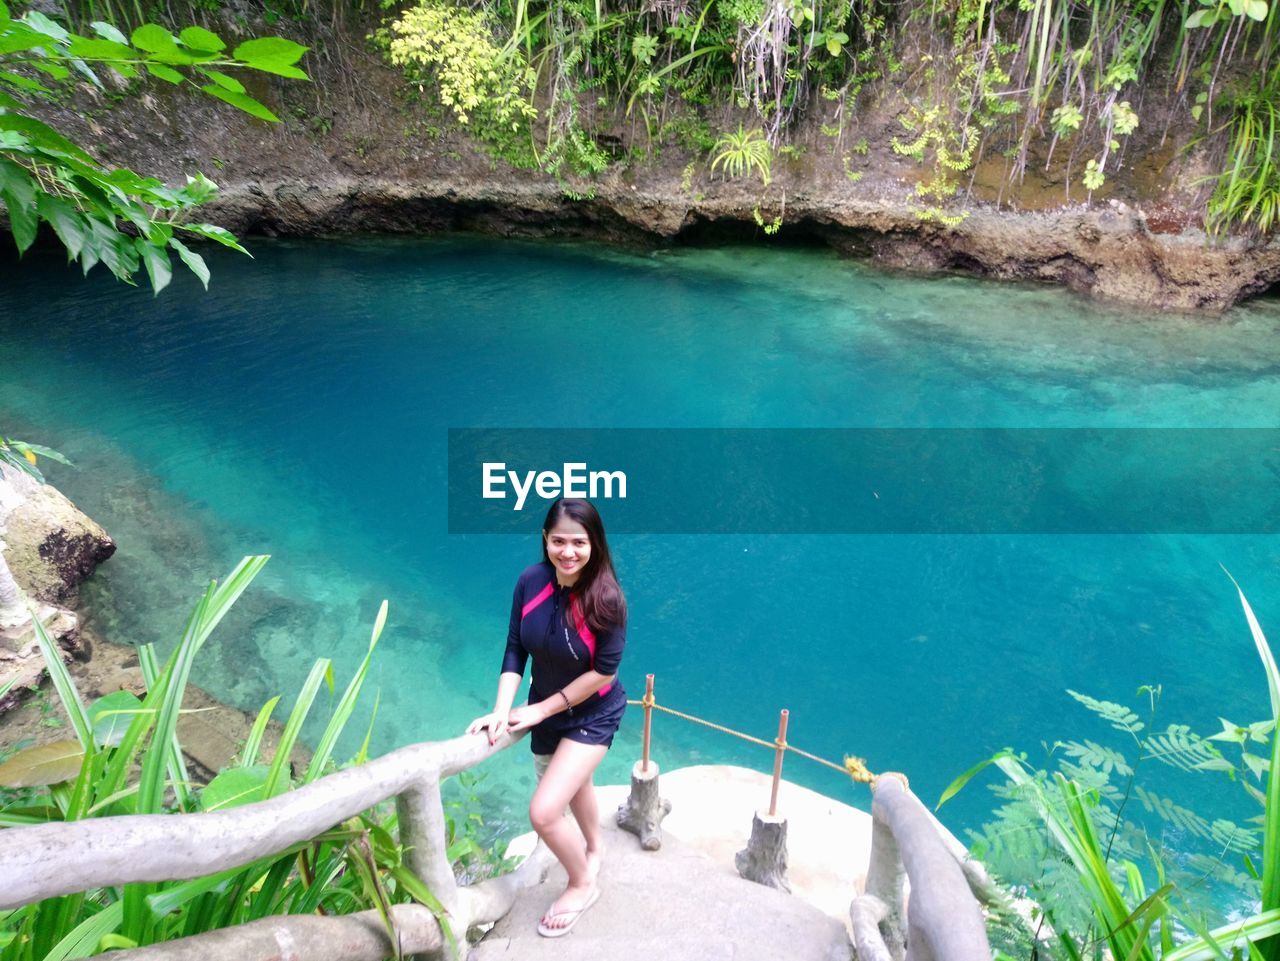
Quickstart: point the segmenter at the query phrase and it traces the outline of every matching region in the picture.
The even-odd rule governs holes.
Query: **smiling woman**
[[[603,525],[593,504],[583,499],[560,499],[550,506],[542,530],[544,560],[521,573],[513,598],[508,639],[494,710],[469,724],[468,733],[487,731],[491,742],[504,731],[530,730],[538,782],[529,810],[531,825],[564,866],[569,879],[567,889],[542,918],[537,931],[547,937],[563,936],[599,897],[597,882],[602,856],[599,816],[592,776],[612,742],[626,708],[626,693],[616,679],[625,640],[626,604],[613,569]],[[532,684],[527,705],[511,709],[529,656],[533,655]],[[562,817],[566,806],[571,809],[581,834]]]

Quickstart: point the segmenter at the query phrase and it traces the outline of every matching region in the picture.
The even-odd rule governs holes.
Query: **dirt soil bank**
[[[163,84],[152,84],[133,97],[87,95],[53,119],[108,161],[175,180],[200,170],[224,188],[206,218],[243,234],[322,235],[350,232],[435,232],[461,229],[524,237],[570,237],[643,245],[753,240],[764,244],[813,239],[889,267],[922,271],[959,270],[996,278],[1042,280],[1112,300],[1162,308],[1219,310],[1280,284],[1280,241],[1209,243],[1197,224],[1190,185],[1204,172],[1184,149],[1187,132],[1136,139],[1123,165],[1091,202],[1051,207],[1070,195],[1050,173],[1000,205],[971,200],[967,219],[953,229],[919,219],[912,192],[923,171],[891,149],[901,98],[882,93],[857,121],[843,148],[817,132],[821,116],[793,134],[794,151],[775,160],[772,184],[710,176],[707,159],[669,143],[643,160],[625,152],[638,136],[633,118],[594,119],[598,140],[623,157],[596,180],[563,181],[496,160],[432,104],[432,95],[406,83],[363,39],[369,24],[348,26],[320,43],[304,62],[314,83],[255,76],[248,88],[283,119],[277,126],[250,118],[216,101]],[[732,129],[741,118],[727,115],[700,118],[708,130]],[[757,210],[767,223],[782,213],[782,232],[767,238],[756,222]],[[976,170],[975,196],[998,196],[995,191]],[[241,26],[246,35],[276,30],[261,23]],[[847,147],[856,135],[863,145],[856,156]]]

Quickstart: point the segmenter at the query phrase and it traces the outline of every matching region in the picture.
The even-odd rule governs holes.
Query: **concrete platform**
[[[790,879],[796,894],[788,895],[739,878],[733,866],[733,854],[747,843],[753,810],[768,804],[769,777],[750,770],[726,766],[702,766],[661,774],[661,794],[674,802],[664,826],[664,844],[660,852],[642,852],[635,837],[616,828],[613,815],[628,789],[618,785],[598,788],[607,851],[601,875],[601,897],[566,937],[549,939],[536,934],[537,922],[565,885],[564,870],[557,864],[541,887],[525,898],[472,950],[471,961],[538,961],[542,959],[609,961],[850,961],[852,949],[846,928],[848,907],[865,872],[870,823],[869,815],[796,785],[784,784],[779,803],[789,822]],[[531,833],[512,843],[512,853],[530,850],[533,840]]]

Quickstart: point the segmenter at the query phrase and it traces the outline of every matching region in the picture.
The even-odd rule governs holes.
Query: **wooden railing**
[[[993,888],[981,865],[969,860],[962,846],[947,841],[951,837],[897,775],[885,774],[874,782],[872,842],[865,894],[853,900],[850,915],[859,961],[972,961],[990,961],[991,955],[982,910],[974,893],[990,898]],[[906,882],[910,881],[910,900],[908,912]]]
[[[543,845],[512,875],[459,887],[446,854],[446,830],[440,790],[440,780],[477,765],[518,740],[507,733],[492,746],[480,735],[409,746],[272,799],[221,812],[111,817],[0,830],[0,910],[56,896],[131,883],[191,879],[238,868],[308,840],[386,799],[396,798],[400,836],[407,864],[441,902],[455,940],[447,939],[431,909],[417,905],[397,905],[392,910],[401,955],[425,955],[458,961],[467,954],[469,930],[505,916],[521,893],[541,883],[552,859]],[[974,894],[993,890],[980,865],[965,859],[964,852],[896,775],[881,775],[874,784],[872,849],[865,894],[853,900],[850,915],[859,961],[989,961],[991,956],[981,910]],[[379,961],[394,954],[387,926],[375,910],[346,916],[281,916],[112,955],[118,961],[271,961]],[[904,881],[911,881],[909,913]]]
[[[238,868],[316,837],[337,824],[389,798],[396,798],[400,836],[407,866],[426,884],[445,910],[456,944],[447,939],[432,911],[420,905],[399,905],[393,911],[402,955],[428,954],[446,958],[465,957],[467,932],[474,926],[495,921],[508,912],[520,892],[540,883],[552,859],[542,844],[514,874],[464,887],[458,885],[446,853],[446,829],[440,790],[441,779],[475,766],[519,739],[506,734],[491,746],[483,735],[408,746],[359,766],[343,770],[275,798],[220,812],[109,817],[0,830],[0,910],[51,897],[127,883],[190,879]],[[113,959],[235,959],[239,961],[274,958],[314,961],[378,961],[394,953],[386,926],[375,911],[337,917],[281,916],[140,949],[112,953]]]

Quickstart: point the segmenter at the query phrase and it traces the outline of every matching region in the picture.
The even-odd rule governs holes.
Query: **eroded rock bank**
[[[669,142],[648,142],[632,118],[602,114],[583,119],[618,158],[597,178],[560,180],[545,173],[511,166],[430,105],[431,95],[409,84],[350,28],[324,39],[325,58],[307,56],[312,84],[260,77],[252,91],[282,118],[268,125],[209,98],[161,84],[116,104],[90,93],[75,110],[61,108],[49,119],[96,148],[103,160],[175,181],[199,170],[219,183],[223,191],[204,218],[246,235],[316,236],[360,232],[435,233],[462,229],[505,236],[577,238],[624,244],[659,245],[745,241],[772,244],[814,240],[893,269],[962,272],[1059,284],[1096,297],[1165,309],[1220,310],[1280,284],[1280,239],[1208,241],[1196,212],[1208,167],[1192,146],[1193,129],[1156,123],[1142,131],[1105,187],[1091,195],[1058,171],[1037,168],[1037,183],[1013,187],[979,168],[947,211],[967,216],[954,228],[921,219],[915,186],[928,172],[891,148],[900,128],[901,97],[892,90],[870,95],[856,125],[863,147],[853,170],[814,121],[792,132],[789,156],[778,156],[769,185],[756,178],[726,179],[710,171],[710,157]],[[710,131],[734,129],[744,118],[731,111],[699,118]],[[760,224],[781,217],[781,232],[767,237]]]
[[[449,177],[398,181],[336,176],[231,184],[211,211],[221,222],[243,232],[290,236],[326,235],[356,232],[416,232],[475,231],[505,236],[577,238],[636,244],[702,243],[757,239],[770,242],[817,239],[851,256],[867,258],[888,268],[930,272],[952,270],[999,278],[1050,282],[1108,300],[1167,309],[1219,311],[1280,284],[1280,241],[1257,245],[1237,238],[1211,245],[1199,230],[1171,232],[1168,224],[1120,201],[1092,207],[1072,206],[1050,211],[1017,213],[979,205],[955,228],[921,221],[907,199],[885,195],[810,191],[800,182],[787,192],[785,221],[778,239],[764,239],[753,216],[760,203],[751,191],[735,184],[717,184],[699,199],[656,180],[599,184],[590,198],[574,200],[535,177],[489,177],[475,183]]]

